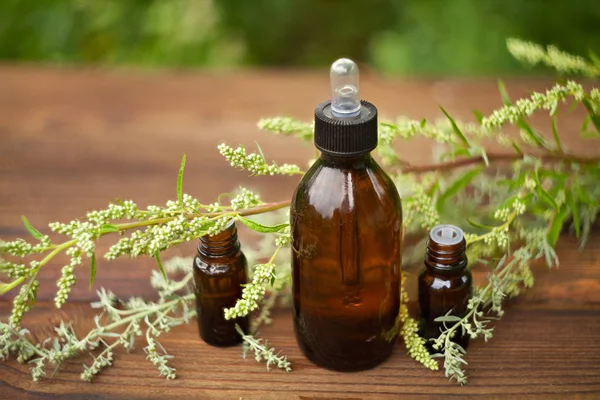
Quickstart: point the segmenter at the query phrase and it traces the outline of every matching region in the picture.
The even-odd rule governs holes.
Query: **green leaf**
[[[420,123],[420,127],[421,129],[425,128],[427,121],[426,123],[426,119],[423,118]]]
[[[480,111],[476,110],[472,110],[472,112],[475,117],[480,124],[481,124],[484,117],[484,116]]]
[[[555,102],[549,112],[549,114],[551,117],[555,117],[557,113],[559,104],[558,102]]]
[[[533,129],[527,124],[523,118],[520,118],[516,123],[527,136],[535,143],[539,146],[544,147],[546,147],[546,143],[543,137],[540,136],[540,135],[533,131]]]
[[[487,153],[483,147],[479,150],[481,151],[481,155],[484,161],[486,167],[489,167],[490,165],[489,159],[487,155]]]
[[[553,116],[551,120],[552,130],[554,138],[556,143],[557,149],[561,152],[563,152],[563,150],[561,142],[557,131],[556,124],[556,116]]]
[[[600,67],[600,58],[594,51],[590,50],[589,51],[589,56],[591,60],[596,66]]]
[[[238,219],[245,225],[251,229],[258,232],[267,233],[279,232],[289,226],[289,223],[285,223],[273,226],[263,225],[255,221],[246,218],[242,216],[238,216]]]
[[[582,132],[586,131],[589,124],[591,122],[591,118],[589,114],[584,118],[581,129]]]
[[[444,108],[440,106],[440,108],[449,120],[453,129],[454,132],[457,136],[463,143],[466,147],[470,147],[468,140],[460,130],[457,125],[453,118],[448,114]]]
[[[544,242],[543,247],[544,256],[547,264],[549,268],[551,268],[556,265],[557,267],[559,264],[559,260],[557,255],[553,247],[549,244],[547,238]]]
[[[556,203],[552,198],[542,187],[539,177],[537,168],[533,174],[533,178],[536,183],[535,191],[538,196],[554,209],[557,211],[558,207]]]
[[[182,191],[183,177],[186,161],[186,155],[184,154],[182,158],[181,164],[178,175],[177,186],[177,196],[180,207],[183,207],[183,193]]]
[[[486,168],[480,167],[468,171],[462,176],[458,179],[454,181],[450,187],[442,194],[438,197],[436,204],[436,208],[439,212],[443,208],[445,201],[450,197],[454,195],[464,188],[478,175]]]
[[[21,218],[25,226],[28,231],[34,238],[38,240],[42,240],[43,236],[38,230],[31,225],[27,218],[23,215],[22,214]]]
[[[575,185],[574,188],[578,198],[584,203],[588,205],[595,206],[597,205],[597,202],[590,198],[588,194],[583,191],[581,187],[579,185]]]
[[[476,222],[470,219],[470,217],[467,217],[467,222],[473,226],[473,227],[490,230],[495,228],[496,227],[486,225],[479,223]]]
[[[397,125],[391,124],[393,123],[384,122],[380,122],[379,125],[387,128],[396,130],[398,129]]]
[[[582,131],[580,135],[581,138],[586,139],[596,139],[600,137],[600,132],[594,131]]]
[[[513,104],[512,103],[509,96],[503,81],[499,79],[498,84],[498,88],[503,102],[506,106],[510,106]]]
[[[103,234],[115,232],[117,232],[119,231],[118,227],[112,224],[104,223],[100,228],[100,233]]]
[[[155,258],[157,262],[159,269],[162,275],[165,280],[169,280],[168,279],[163,267],[160,256],[160,252],[158,252],[155,254]]]
[[[95,253],[91,255],[91,260],[90,279],[89,287],[91,291],[91,289],[95,279],[96,273],[96,260]]]
[[[583,103],[587,110],[590,118],[597,131],[600,132],[600,116],[596,115],[593,108],[591,104],[588,99],[583,99],[582,103]]]
[[[573,224],[577,238],[579,238],[581,233],[581,227],[577,202],[573,193],[573,189],[566,192],[566,199],[569,206],[573,221]]]
[[[553,247],[555,246],[559,236],[566,217],[568,213],[568,207],[561,207],[555,214],[547,234],[547,240],[549,244]]]
[[[258,142],[256,140],[255,142],[256,146],[261,157],[264,162],[266,163],[266,159],[262,150]]]
[[[523,156],[523,153],[518,145],[514,140],[512,143],[512,144],[517,153],[521,156]]]

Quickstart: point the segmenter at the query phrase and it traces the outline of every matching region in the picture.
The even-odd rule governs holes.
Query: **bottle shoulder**
[[[472,276],[470,270],[466,268],[458,271],[442,273],[425,268],[419,275],[419,284],[434,289],[457,289],[463,287],[468,287],[472,285]]]
[[[294,194],[292,201],[292,212],[319,214],[325,218],[331,217],[334,212],[344,213],[356,211],[360,209],[374,212],[375,216],[383,214],[385,218],[401,218],[402,214],[400,197],[393,182],[374,160],[370,159],[355,168],[342,168],[317,160],[301,180]]]
[[[224,275],[236,273],[247,268],[247,261],[244,254],[240,249],[234,254],[229,256],[209,257],[201,254],[197,254],[194,259],[193,264],[194,270],[205,274],[214,275]]]

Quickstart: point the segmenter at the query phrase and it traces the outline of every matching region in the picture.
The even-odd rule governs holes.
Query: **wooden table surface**
[[[215,146],[224,141],[232,145],[245,144],[251,149],[258,140],[267,158],[302,164],[315,153],[311,145],[258,132],[255,125],[259,117],[284,114],[310,120],[314,106],[328,96],[327,72],[277,72],[273,71],[216,73],[81,70],[0,66],[0,238],[27,237],[19,216],[24,213],[42,232],[49,221],[67,221],[117,198],[135,200],[139,205],[160,204],[175,197],[176,175],[183,152],[188,160],[183,190],[208,203],[239,185],[260,191],[267,202],[289,199],[298,178],[254,177],[232,169],[220,156]],[[600,233],[595,231],[586,250],[579,252],[575,239],[564,236],[558,245],[561,267],[552,271],[542,266],[535,268],[536,286],[508,305],[504,318],[496,324],[494,338],[487,344],[475,340],[467,355],[470,384],[464,388],[448,382],[441,371],[427,371],[409,358],[400,342],[390,360],[371,371],[348,374],[336,373],[315,367],[302,356],[294,341],[289,310],[277,310],[274,324],[262,330],[264,335],[293,362],[294,372],[269,371],[252,359],[242,361],[240,348],[214,349],[199,341],[195,324],[179,327],[161,341],[175,357],[171,364],[178,369],[178,379],[171,381],[161,379],[140,348],[128,355],[118,353],[115,364],[90,384],[79,381],[82,360],[69,361],[53,379],[33,384],[27,367],[13,361],[0,363],[0,399],[51,398],[102,398],[317,399],[437,398],[447,395],[476,398],[600,398],[600,249],[597,245]],[[438,103],[458,117],[467,117],[473,105],[485,113],[500,105],[495,80],[393,80],[365,73],[362,83],[364,97],[377,104],[383,116],[440,117]],[[72,319],[79,331],[90,325],[93,313],[87,303],[95,299],[95,291],[87,289],[88,268],[77,268],[78,282],[65,308],[56,310],[51,303],[61,265],[59,259],[43,269],[40,275],[41,288],[37,305],[23,321],[36,338],[44,339],[60,319]],[[108,262],[99,258],[95,288],[108,287],[121,297],[138,296],[155,297],[148,278],[155,261],[145,258]],[[401,151],[410,162],[429,162],[432,147],[419,140],[401,145]],[[516,95],[547,87],[551,81],[508,80],[507,87]],[[575,151],[590,152],[570,134],[563,142]],[[187,244],[170,251],[170,255],[193,255],[195,244]],[[0,297],[0,318],[6,318],[10,310],[10,297]],[[579,114],[562,121],[567,133]],[[111,240],[101,240],[97,249],[105,252]],[[242,232],[242,240],[249,241],[247,232]]]

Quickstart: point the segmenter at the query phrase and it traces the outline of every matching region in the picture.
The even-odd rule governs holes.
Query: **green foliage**
[[[155,65],[183,67],[190,66],[216,66],[240,63],[241,48],[235,39],[225,36],[220,27],[217,15],[210,1],[202,0],[48,0],[38,1],[4,0],[0,4],[0,59],[8,60],[39,61],[62,64],[83,63]]]
[[[600,12],[595,0],[579,0],[577,6],[562,0],[529,1],[515,0],[457,0],[441,2],[434,0],[354,0],[334,1],[312,0],[50,0],[37,1],[4,0],[0,2],[0,59],[65,64],[137,65],[167,67],[218,67],[238,65],[325,66],[341,55],[369,64],[381,72],[417,75],[444,74],[448,75],[487,74],[527,71],[505,53],[504,40],[505,36],[516,36],[543,43],[550,43],[576,54],[600,53]],[[524,53],[543,62],[540,49],[527,49]],[[556,53],[555,46],[548,47],[548,57]],[[571,72],[582,72],[578,67]]]
[[[600,9],[594,0],[578,1],[577,5],[560,0],[529,1],[513,0],[456,0],[441,2],[434,0],[410,0],[401,2],[396,15],[396,22],[393,28],[377,32],[370,43],[371,64],[382,71],[415,75],[487,75],[510,72],[523,72],[522,66],[505,54],[505,38],[511,36],[521,37],[539,43],[550,43],[566,50],[571,53],[585,55],[591,50],[598,52],[600,48],[600,29],[597,22],[600,17]]]

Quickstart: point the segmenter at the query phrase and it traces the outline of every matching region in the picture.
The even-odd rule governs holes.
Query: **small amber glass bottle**
[[[386,359],[392,352],[395,342],[386,335],[393,327],[399,311],[399,288],[400,282],[402,218],[400,198],[393,182],[378,165],[369,153],[377,146],[377,110],[372,104],[358,100],[357,67],[351,60],[341,59],[332,65],[332,101],[321,104],[315,111],[315,145],[321,152],[321,156],[303,177],[294,195],[291,206],[293,293],[293,316],[297,342],[308,359],[325,368],[341,371],[356,371],[372,368]]]
[[[434,321],[437,317],[445,316],[449,311],[454,316],[463,317],[467,312],[468,302],[472,295],[472,279],[471,274],[467,267],[466,244],[463,231],[454,225],[437,225],[430,231],[424,263],[426,268],[419,277],[419,303],[421,320],[420,333],[426,339],[437,338],[443,328],[443,323]],[[468,344],[468,335],[458,331],[452,340],[465,348]],[[428,342],[428,346],[431,351],[438,352],[430,347],[432,342]]]
[[[193,263],[197,315],[200,337],[208,344],[221,347],[232,346],[241,342],[241,338],[235,329],[236,322],[245,333],[248,329],[248,317],[229,320],[224,319],[224,309],[234,306],[237,300],[242,294],[242,285],[246,283],[246,275],[247,261],[240,247],[234,222],[232,221],[225,230],[213,236],[202,236],[197,249],[198,253]]]

